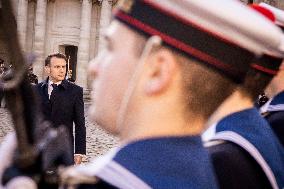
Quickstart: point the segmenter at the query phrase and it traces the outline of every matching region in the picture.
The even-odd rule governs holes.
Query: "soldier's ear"
[[[172,86],[171,85],[175,77],[176,72],[177,64],[176,60],[171,52],[166,49],[161,49],[154,53],[153,53],[149,59],[149,64],[147,64],[147,78],[145,86],[145,90],[146,94],[151,95],[162,93]]]

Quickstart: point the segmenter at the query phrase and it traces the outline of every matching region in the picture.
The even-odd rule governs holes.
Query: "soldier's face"
[[[55,83],[61,81],[65,79],[66,69],[66,61],[64,59],[60,58],[52,57],[50,62],[50,66],[46,66],[47,75],[48,74],[52,82],[53,81]]]
[[[116,128],[116,123],[122,99],[128,86],[129,81],[138,59],[134,52],[135,46],[135,37],[132,32],[132,31],[117,21],[113,21],[109,27],[105,34],[106,45],[104,49],[102,49],[96,58],[90,62],[89,71],[90,76],[93,80],[92,105],[90,109],[90,117],[101,126],[105,128],[108,131],[114,134],[119,134],[119,128]]]

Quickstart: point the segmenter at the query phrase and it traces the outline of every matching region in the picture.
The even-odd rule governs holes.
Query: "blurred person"
[[[114,19],[105,33],[106,46],[90,64],[90,77],[94,80],[93,87],[96,91],[92,95],[93,103],[90,109],[90,117],[106,130],[120,138],[120,145],[107,154],[86,165],[71,167],[61,173],[61,183],[80,188],[170,188],[218,188],[209,156],[202,143],[200,133],[204,130],[207,119],[225,99],[234,91],[236,84],[242,81],[254,56],[262,54],[267,43],[274,47],[278,44],[277,39],[279,32],[274,25],[267,22],[239,2],[232,0],[219,0],[220,4],[210,0],[197,1],[193,0],[182,1],[168,0],[126,0],[120,2],[114,13]],[[260,33],[250,26],[252,21],[258,27],[264,27],[272,33]],[[228,18],[243,18],[236,21]]]
[[[215,169],[219,182],[220,188],[243,188],[261,188],[265,189],[270,188],[283,188],[284,182],[284,150],[268,123],[263,119],[256,108],[254,108],[254,101],[258,96],[262,92],[277,73],[283,58],[283,53],[276,48],[271,51],[267,51],[264,55],[255,59],[252,63],[250,69],[245,77],[244,83],[238,87],[236,91],[227,99],[223,103],[209,119],[208,124],[210,128],[203,136],[204,140],[209,140],[206,145],[212,158]],[[274,21],[273,13],[266,9],[255,5],[251,7],[265,15],[269,14],[270,22]],[[280,32],[279,38],[279,42],[281,42],[282,37]],[[212,136],[208,137],[210,131]],[[268,45],[267,49],[271,48]]]
[[[27,76],[30,83],[34,85],[38,84],[38,78],[33,72],[33,68],[31,65],[28,70],[28,72]]]
[[[199,140],[199,134],[203,131],[205,122],[223,100],[231,94],[239,82],[245,77],[247,69],[255,54],[262,53],[261,41],[265,37],[277,39],[281,32],[272,24],[267,22],[253,12],[235,1],[222,1],[222,8],[226,13],[216,15],[218,8],[213,1],[194,1],[178,2],[170,0],[161,2],[155,1],[123,1],[118,7],[114,14],[115,18],[105,33],[106,47],[90,64],[90,76],[94,79],[93,88],[97,90],[93,95],[93,104],[90,109],[90,117],[105,129],[120,138],[121,146],[102,157],[85,166],[72,168],[63,174],[63,179],[73,184],[82,181],[80,188],[211,188],[218,187],[214,183],[210,162],[206,154],[201,146],[192,140]],[[270,28],[278,36],[272,37],[268,34],[260,35],[252,32],[249,22],[241,26],[236,22],[232,25],[231,21],[224,19],[228,14],[250,18]],[[224,34],[221,41],[218,35],[214,35],[217,26],[222,29],[222,24],[227,27],[240,27],[239,33],[234,35]],[[255,34],[246,37],[256,40],[253,46],[246,46],[240,35],[251,32]],[[163,44],[158,46],[155,40],[156,35],[162,39]],[[212,16],[223,23],[211,21]],[[192,19],[200,15],[200,20]],[[207,21],[212,25],[202,25]],[[225,53],[219,54],[221,48]],[[232,39],[235,43],[227,42]]]

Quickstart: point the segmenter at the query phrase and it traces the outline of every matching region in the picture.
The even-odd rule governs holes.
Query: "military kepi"
[[[236,82],[241,82],[245,75],[253,58],[262,54],[267,49],[276,50],[280,43],[281,30],[255,12],[247,7],[236,1],[220,0],[217,3],[211,0],[204,0],[200,1],[192,0],[183,1],[179,0],[125,0],[120,2],[117,8],[114,12],[115,19],[119,20],[133,29],[147,36],[159,35],[163,41],[164,44],[190,57],[206,64],[224,73]],[[263,31],[259,32],[256,28],[265,28],[269,33]]]

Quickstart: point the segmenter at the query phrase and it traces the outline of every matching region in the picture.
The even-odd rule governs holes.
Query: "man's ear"
[[[149,64],[147,64],[148,68],[147,76],[147,80],[145,86],[145,90],[146,94],[151,95],[153,95],[158,94],[163,92],[170,87],[171,84],[175,75],[177,66],[177,62],[174,56],[171,52],[166,49],[161,49],[154,53],[153,53],[149,59]]]

